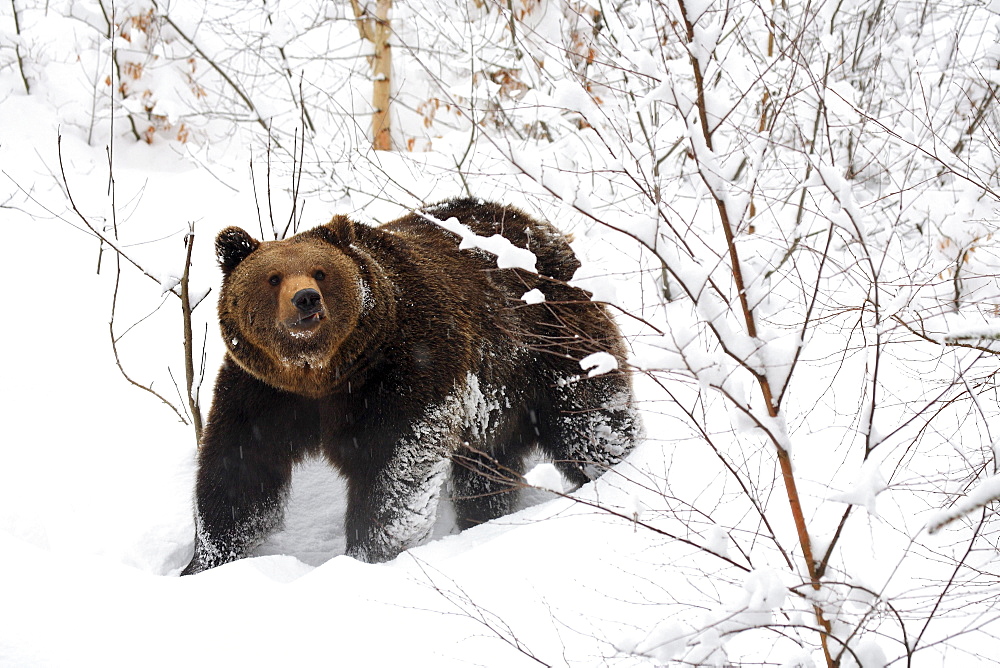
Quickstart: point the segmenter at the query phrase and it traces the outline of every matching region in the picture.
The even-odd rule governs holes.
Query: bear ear
[[[216,239],[216,255],[224,274],[228,275],[233,270],[248,256],[259,247],[260,243],[239,227],[228,227],[220,232]]]
[[[348,246],[355,242],[355,237],[354,222],[345,216],[341,215],[335,215],[329,222],[312,230],[312,233],[317,237],[335,246]]]

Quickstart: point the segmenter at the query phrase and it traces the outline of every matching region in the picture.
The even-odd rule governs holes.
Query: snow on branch
[[[926,524],[928,531],[932,534],[936,533],[949,524],[968,515],[977,510],[985,507],[989,504],[1000,499],[1000,475],[994,475],[982,481],[979,485],[957,501],[952,507],[934,513]]]

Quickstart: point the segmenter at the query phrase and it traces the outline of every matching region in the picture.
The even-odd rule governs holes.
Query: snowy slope
[[[619,643],[633,643],[662,616],[649,602],[670,596],[659,584],[650,589],[649,551],[661,541],[599,512],[559,499],[460,535],[446,536],[389,564],[365,565],[343,556],[342,499],[336,478],[315,464],[296,474],[286,531],[261,548],[261,553],[284,553],[236,563],[193,578],[172,578],[189,559],[193,532],[191,506],[195,449],[191,432],[158,400],[126,383],[115,366],[107,334],[113,273],[110,256],[96,275],[97,249],[74,225],[73,216],[52,217],[38,203],[57,196],[56,120],[44,105],[15,94],[0,105],[0,124],[25,128],[0,147],[8,182],[31,192],[30,211],[5,209],[4,267],[23,285],[23,296],[8,302],[16,313],[2,333],[8,356],[3,400],[0,481],[0,592],[0,664],[13,666],[252,665],[533,665],[532,653],[551,664],[572,658],[586,664],[616,655]],[[218,228],[250,214],[242,197],[171,154],[169,147],[134,145],[118,150],[115,174],[117,192],[137,193],[131,220],[177,235],[187,220],[206,220]],[[137,344],[121,339],[122,357],[132,374],[155,373],[178,353],[177,305],[168,300]],[[102,154],[68,133],[62,146],[79,207],[90,211],[103,195]],[[132,288],[156,304],[159,286],[132,278]],[[195,269],[213,272],[209,241],[205,240]],[[168,274],[171,258],[150,257]],[[605,497],[623,495],[606,484]],[[210,366],[219,362],[216,343]],[[439,534],[449,533],[446,517]]]
[[[9,179],[31,191],[30,211],[5,210],[4,266],[10,276],[23,277],[24,297],[7,301],[17,314],[3,332],[8,358],[0,455],[0,592],[0,664],[13,666],[132,665],[361,665],[466,666],[645,664],[633,651],[668,657],[693,638],[688,602],[705,598],[683,573],[719,569],[710,598],[744,597],[739,578],[721,562],[706,566],[698,551],[587,505],[556,499],[455,536],[445,513],[436,540],[388,564],[368,565],[343,557],[342,488],[333,474],[315,462],[297,472],[285,530],[259,549],[263,555],[190,578],[173,578],[189,559],[193,535],[191,515],[195,447],[191,432],[156,399],[126,383],[115,366],[107,334],[114,274],[108,255],[100,275],[95,274],[97,248],[74,225],[72,215],[50,216],[37,203],[58,197],[55,118],[31,97],[11,96],[0,107],[0,122],[10,128],[26,117],[36,121],[0,148]],[[179,233],[188,219],[218,228],[250,215],[242,192],[228,189],[172,154],[169,146],[134,145],[119,149],[115,172],[117,192],[137,193],[130,219],[175,235],[178,260],[183,249]],[[134,375],[156,376],[178,354],[178,307],[169,297],[140,335],[120,341],[123,361]],[[101,206],[103,151],[66,134],[63,149],[79,207]],[[662,504],[657,493],[609,476],[581,491],[582,498],[631,515]],[[132,277],[130,287],[143,298],[122,303],[142,315],[158,303],[159,285]],[[211,276],[210,232],[200,232],[195,270]],[[648,445],[652,482],[663,463],[662,439],[653,437]],[[209,382],[221,353],[209,329]],[[229,170],[215,168],[235,183],[242,178],[238,157]],[[664,432],[653,413],[646,420],[651,435]],[[149,256],[169,275],[171,258]],[[543,484],[558,483],[543,467],[538,473]],[[199,310],[209,320],[211,303]],[[629,467],[641,466],[641,451]]]
[[[685,3],[705,15],[686,48],[721,72],[707,104],[734,125],[713,152],[692,133],[700,118],[672,113],[691,104],[685,67],[653,18],[677,3],[627,2],[600,27],[621,49],[607,62],[563,49],[563,38],[597,33],[592,2],[516,3],[519,61],[512,62],[503,3],[397,4],[397,140],[411,150],[375,155],[367,147],[367,60],[347,3],[175,3],[169,10],[177,23],[157,33],[142,23],[151,3],[119,1],[115,39],[106,38],[100,1],[17,2],[0,14],[0,255],[7,279],[0,428],[0,666],[492,666],[824,665],[815,610],[825,610],[845,665],[993,666],[1000,628],[995,487],[998,407],[995,372],[998,295],[995,168],[976,100],[995,89],[1000,23],[995,7],[959,3],[963,38],[950,42],[952,16],[898,3],[876,21],[861,3],[732,3],[732,15],[713,17],[710,3]],[[329,468],[311,461],[296,471],[286,526],[250,558],[189,578],[175,577],[191,557],[194,431],[164,402],[123,379],[109,341],[113,332],[123,370],[179,407],[183,376],[179,300],[167,292],[184,268],[184,235],[194,228],[192,289],[209,297],[195,310],[194,337],[205,348],[204,403],[222,356],[213,310],[220,278],[211,249],[215,233],[232,223],[267,238],[291,219],[307,228],[341,212],[368,222],[386,221],[412,206],[470,192],[546,215],[569,234],[584,264],[574,281],[616,307],[632,347],[648,440],[617,470],[566,498],[530,489],[519,513],[458,534],[444,507],[432,541],[382,565],[343,557],[343,485]],[[759,210],[739,236],[750,296],[761,315],[761,338],[751,341],[706,285],[734,298],[709,193],[726,191],[727,206],[751,208],[742,184],[750,182]],[[811,589],[771,436],[791,452],[814,551],[835,543],[820,592]],[[865,70],[831,73],[829,90],[810,87],[827,76],[816,63],[833,63],[870,19],[879,29],[856,55],[886,63],[874,90],[863,87]],[[797,28],[801,9],[803,30],[823,33],[764,66],[739,48],[768,43],[764,15]],[[772,94],[795,80],[780,109],[802,125],[759,138],[738,125],[757,128],[762,87]],[[776,388],[789,381],[780,419],[768,419],[747,369],[757,364]],[[200,57],[190,59],[181,30],[198,41],[257,103],[250,111]],[[794,142],[814,125],[815,93],[824,98],[829,143],[817,157]],[[104,251],[69,204],[67,187],[80,213],[144,267],[146,276]],[[301,89],[317,122],[305,149],[300,148]],[[820,296],[808,328],[796,319],[814,291]],[[458,102],[494,133],[471,134]],[[559,484],[544,464],[531,477],[542,488]],[[909,32],[918,15],[933,17],[925,34]],[[125,96],[110,89],[112,77],[137,87]],[[645,184],[664,198],[645,210]],[[860,112],[865,105],[885,112],[876,123]],[[274,122],[271,144],[259,126],[265,116]],[[968,140],[966,152],[932,152]],[[933,124],[955,117],[950,135]],[[897,100],[898,89],[927,95]]]

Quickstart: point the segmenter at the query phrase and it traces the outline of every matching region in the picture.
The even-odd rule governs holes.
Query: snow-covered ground
[[[10,180],[31,193],[31,210],[5,209],[2,254],[9,287],[0,445],[0,664],[12,666],[341,665],[397,666],[650,665],[678,656],[712,657],[728,615],[756,615],[767,622],[787,595],[790,574],[766,570],[748,574],[686,543],[635,524],[646,513],[666,511],[663,482],[670,470],[687,471],[673,484],[692,493],[712,486],[715,472],[698,477],[698,457],[685,457],[672,441],[676,427],[653,409],[644,416],[650,437],[623,468],[578,491],[578,502],[528,492],[532,508],[456,535],[444,509],[434,540],[386,564],[365,565],[343,555],[343,485],[326,466],[312,461],[296,471],[285,529],[258,550],[259,556],[185,579],[175,577],[191,557],[194,436],[159,400],[127,383],[116,368],[108,336],[114,269],[110,252],[97,275],[98,245],[75,228],[71,215],[48,216],[37,203],[58,198],[56,148],[56,122],[35,99],[13,95],[0,104],[0,126],[15,127],[23,117],[35,120],[0,146],[0,160]],[[116,192],[136,195],[126,225],[143,225],[174,234],[176,257],[146,257],[169,275],[183,256],[181,235],[189,219],[209,230],[255,218],[241,189],[228,189],[172,154],[171,147],[136,144],[117,149]],[[118,344],[123,363],[133,376],[160,377],[167,362],[179,366],[180,307],[170,296],[139,332],[125,335]],[[103,148],[91,148],[67,132],[62,146],[78,206],[98,208],[104,196]],[[158,306],[161,286],[133,275],[125,286],[143,298],[122,299],[115,322],[134,322]],[[804,658],[796,644],[764,633],[767,653],[778,664]],[[195,271],[212,277],[211,231],[197,230]],[[200,310],[208,322],[208,384],[220,357],[210,298]],[[542,487],[556,486],[559,478],[543,464],[534,477]],[[708,548],[726,555],[726,533],[719,529]],[[238,160],[215,169],[240,180]],[[176,391],[162,380],[154,388],[175,400]],[[656,389],[639,377],[640,395],[653,396]],[[729,646],[729,660],[739,661],[738,647]],[[747,638],[753,656],[760,648]]]
[[[147,0],[119,1],[111,40],[99,0],[16,1],[0,10],[0,256],[6,279],[0,407],[0,666],[491,666],[825,665],[815,610],[831,622],[829,645],[845,666],[992,666],[1000,648],[996,528],[998,255],[996,174],[977,101],[994,89],[1000,22],[994,6],[963,4],[953,13],[895,3],[885,18],[842,3],[734,3],[714,14],[710,3],[629,1],[604,16],[576,2],[525,2],[508,23],[508,2],[395,3],[395,132],[399,151],[374,155],[366,143],[370,67],[348,3],[172,3],[157,24]],[[213,312],[220,279],[212,249],[215,233],[233,223],[266,238],[293,216],[306,228],[343,212],[366,222],[386,221],[414,205],[472,192],[552,218],[585,262],[574,281],[615,306],[627,336],[648,439],[622,466],[568,497],[529,488],[514,515],[458,534],[444,505],[432,540],[385,564],[363,564],[343,555],[344,485],[328,467],[313,460],[296,469],[285,527],[249,558],[192,577],[176,578],[191,556],[195,430],[181,421],[184,371],[179,300],[169,292],[184,268],[184,236],[194,227],[191,289],[206,298],[194,312],[196,355],[204,348],[203,405],[223,353]],[[685,48],[713,72],[706,104],[722,118],[712,151],[697,135],[689,77],[657,21],[683,6],[700,13]],[[745,337],[735,292],[711,194],[722,192],[726,210],[743,211],[738,245],[761,336]],[[812,589],[776,457],[778,445],[791,455],[815,559],[829,558],[819,592]],[[772,117],[754,107],[788,86],[772,134],[746,131]],[[778,419],[767,416],[752,370],[783,392]],[[911,99],[872,96],[864,81],[868,66],[887,90],[922,91]],[[97,242],[80,215],[144,268],[144,275]],[[559,489],[554,469],[541,463],[529,480],[540,488]],[[800,143],[820,119],[816,100],[823,96],[824,146]],[[779,55],[763,56],[772,26],[795,27],[777,35]],[[112,335],[123,371],[167,402],[129,383],[117,366]],[[271,144],[259,126],[265,117],[275,123]],[[871,19],[875,36],[851,41]],[[591,34],[596,52],[579,54]],[[227,84],[207,62],[235,77]],[[661,207],[643,204],[654,189]]]
[[[654,634],[682,637],[681,626],[654,632],[664,615],[660,608],[691,587],[680,579],[669,585],[660,574],[667,559],[689,559],[686,548],[667,558],[668,542],[602,511],[566,500],[550,500],[493,523],[455,535],[445,507],[435,540],[387,564],[367,565],[343,556],[343,488],[333,471],[314,461],[296,471],[285,530],[259,549],[260,556],[189,578],[174,578],[189,559],[193,541],[192,500],[195,448],[192,431],[157,399],[125,382],[115,364],[108,333],[115,270],[113,255],[106,252],[98,275],[98,246],[66,211],[48,212],[45,204],[59,200],[56,114],[35,98],[11,93],[0,105],[0,125],[9,129],[0,148],[7,189],[27,204],[3,209],[5,242],[0,249],[10,289],[3,338],[5,357],[0,448],[0,664],[7,666],[345,665],[490,666],[578,663],[636,664],[629,652]],[[198,220],[195,269],[217,283],[210,244],[215,230],[238,221],[251,228],[257,219],[239,158],[216,166],[219,181],[174,154],[170,145],[124,144],[115,155],[115,190],[132,198],[120,229],[142,226],[174,235],[176,257],[144,256],[167,277],[183,259],[182,235],[188,220]],[[123,363],[132,376],[148,378],[179,359],[179,305],[169,295],[139,334],[126,334],[118,344]],[[104,148],[87,146],[73,129],[64,130],[62,151],[76,204],[88,213],[107,205]],[[133,273],[122,288],[144,299],[120,299],[116,335],[157,307],[161,287]],[[581,491],[581,498],[627,509],[640,506],[641,489],[625,489],[613,474]],[[210,297],[200,309],[210,321],[207,393],[220,356]],[[559,484],[553,469],[544,465],[533,474],[542,486]],[[544,495],[527,489],[528,504],[544,500]],[[153,385],[176,402],[173,386]],[[657,439],[650,445],[652,460],[661,460]]]

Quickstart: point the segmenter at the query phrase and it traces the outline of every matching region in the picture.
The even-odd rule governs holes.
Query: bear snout
[[[310,288],[305,288],[296,292],[291,299],[292,303],[302,316],[310,316],[315,314],[322,310],[322,296],[317,290]]]
[[[295,292],[289,301],[294,310],[290,317],[286,319],[286,326],[303,334],[312,332],[326,316],[321,293],[313,288],[302,288]]]

